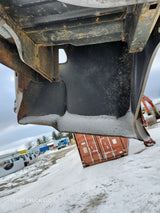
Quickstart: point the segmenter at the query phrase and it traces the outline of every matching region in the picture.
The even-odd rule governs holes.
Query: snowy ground
[[[149,131],[152,137],[157,143],[155,146],[147,148],[140,142],[135,140],[130,140],[130,147],[129,156],[116,160],[95,165],[84,169],[82,168],[78,152],[76,147],[54,153],[50,151],[48,154],[42,155],[40,161],[24,170],[0,179],[0,213],[13,212],[19,213],[23,212],[36,213],[36,212],[55,213],[105,213],[113,213],[146,212],[151,213],[160,212],[160,124],[155,124]]]

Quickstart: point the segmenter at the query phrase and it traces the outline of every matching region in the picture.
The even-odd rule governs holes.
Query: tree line
[[[71,133],[65,133],[57,132],[53,131],[52,134],[52,140],[60,140],[60,139],[68,137],[70,141],[73,137],[73,134]],[[48,137],[44,136],[41,137],[43,138],[37,138],[36,143],[38,147],[40,144],[50,143],[48,142],[50,141]],[[28,142],[26,145],[26,147],[28,150],[32,148],[33,146],[33,142]]]

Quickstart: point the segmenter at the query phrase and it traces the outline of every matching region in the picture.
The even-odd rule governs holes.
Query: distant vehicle
[[[27,166],[32,164],[36,162],[38,158],[38,155],[34,153],[28,153],[20,156],[24,161],[24,166]]]
[[[66,146],[66,144],[65,144],[58,146],[58,150],[62,149],[60,148],[65,148]]]
[[[58,145],[58,150],[62,149],[60,148],[65,148],[68,144],[68,142],[66,138],[62,138],[64,139],[59,140]]]
[[[38,158],[38,155],[32,153],[28,153],[29,159],[29,164],[32,164],[36,162]]]
[[[29,165],[29,156],[26,154],[22,155],[19,156],[23,159],[24,165],[25,166]]]
[[[0,164],[0,177],[2,177],[10,174],[20,170],[24,168],[24,160],[19,156],[17,157],[16,157],[6,160],[1,161]]]
[[[59,144],[58,142],[59,146],[66,144],[65,145],[69,144],[68,143],[66,138],[63,139],[59,140]]]

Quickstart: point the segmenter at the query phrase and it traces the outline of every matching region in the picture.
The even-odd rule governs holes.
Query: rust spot
[[[79,34],[78,37],[80,39],[82,39],[84,35],[83,34]]]
[[[141,15],[139,19],[140,19],[140,20],[144,18],[144,15]]]
[[[99,21],[99,17],[96,18],[96,23],[100,22]]]
[[[122,41],[125,42],[126,41],[125,34],[122,34]]]
[[[12,69],[18,73],[22,73],[25,76],[30,79],[32,79],[33,72],[34,71],[20,60],[16,47],[14,46],[16,45],[10,44],[3,39],[0,39],[0,62],[6,66]]]
[[[31,79],[26,78],[24,75],[20,74],[18,76],[18,89],[20,92],[24,92],[23,91],[25,88],[26,90],[29,84]]]

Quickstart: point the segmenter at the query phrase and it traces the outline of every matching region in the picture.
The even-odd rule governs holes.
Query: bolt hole
[[[59,64],[63,64],[67,62],[67,57],[66,53],[64,49],[59,49]]]
[[[157,8],[157,4],[151,4],[149,8],[149,10],[152,10]]]

